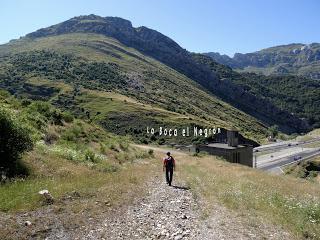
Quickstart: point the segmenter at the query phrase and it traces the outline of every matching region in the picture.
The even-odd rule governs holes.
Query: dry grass
[[[157,164],[153,156],[144,151],[136,150],[132,148],[128,148],[128,156],[135,159],[117,165],[117,161],[111,154],[106,161],[106,165],[112,162],[117,168],[113,171],[101,171],[101,163],[97,164],[71,161],[56,153],[47,151],[45,155],[43,149],[37,147],[35,150],[27,155],[24,160],[32,170],[32,174],[27,179],[5,184],[0,187],[0,220],[2,223],[0,226],[0,239],[11,239],[28,239],[36,232],[38,238],[44,237],[48,227],[54,225],[61,228],[73,230],[86,225],[106,216],[107,212],[112,209],[130,204],[135,198],[143,196],[146,192],[144,185],[154,174]],[[55,199],[54,205],[45,206],[38,193],[41,189],[48,189]],[[33,223],[32,231],[22,225],[26,219]],[[27,213],[25,218],[23,212]]]
[[[71,161],[64,158],[53,153],[48,153],[44,155],[42,150],[36,149],[25,158],[25,161],[32,170],[31,176],[26,179],[20,180],[0,186],[1,195],[0,196],[0,209],[3,211],[18,211],[35,209],[41,206],[41,202],[37,192],[43,189],[48,189],[55,198],[59,199],[64,196],[73,191],[77,191],[84,196],[94,196],[93,200],[99,200],[108,199],[112,204],[124,199],[121,193],[128,192],[131,188],[142,183],[151,175],[154,165],[152,160],[148,158],[148,164],[143,163],[138,159],[132,162],[128,159],[122,162],[122,166],[118,166],[112,171],[103,171],[99,166],[92,163],[84,163]],[[128,158],[132,158],[136,156],[148,157],[147,153],[142,153],[136,152],[133,154],[128,154]],[[117,160],[114,160],[114,166],[117,166]],[[110,162],[113,160],[105,160]]]
[[[317,129],[313,130],[305,135],[301,136],[298,136],[296,139],[296,140],[301,141],[305,141],[310,140],[316,138],[318,138],[320,135],[320,129]]]
[[[63,226],[72,229],[84,225],[88,219],[99,219],[99,215],[105,217],[109,210],[130,204],[135,198],[143,196],[146,192],[144,188],[144,183],[154,176],[161,167],[161,161],[157,160],[165,153],[154,147],[155,156],[141,160],[145,153],[135,154],[129,157],[136,156],[134,161],[124,161],[116,172],[103,172],[91,165],[67,160],[54,154],[43,155],[43,151],[37,150],[28,155],[25,161],[34,169],[33,175],[28,179],[0,187],[1,211],[8,211],[8,216],[13,215],[22,211],[35,212],[45,210],[37,193],[41,189],[48,189],[57,200],[51,208],[56,219],[51,219],[47,216],[41,220],[51,222],[64,219]],[[299,239],[304,238],[319,239],[320,235],[319,229],[320,223],[320,190],[318,184],[304,180],[286,176],[276,176],[235,164],[231,164],[211,156],[195,157],[173,151],[177,164],[178,175],[186,181],[196,196],[204,200],[204,215],[210,215],[216,204],[222,204],[239,215],[253,219],[261,219],[267,223],[279,225],[292,234],[294,238]],[[17,228],[25,229],[11,218],[4,221],[4,227],[1,231],[0,238],[12,233],[17,232]],[[44,229],[50,223],[41,223],[36,217],[29,217]],[[74,191],[78,193],[78,197],[72,198]],[[25,231],[23,236],[30,236]],[[110,154],[110,158],[117,156]]]
[[[235,164],[228,163],[210,156],[205,156],[201,158],[197,158],[189,156],[183,156],[180,161],[182,174],[181,175],[185,177],[188,183],[197,195],[202,196],[207,204],[207,211],[210,212],[215,203],[222,203],[229,208],[234,210],[242,215],[249,216],[256,216],[263,219],[266,223],[279,224],[294,235],[298,239],[303,238],[320,239],[320,192],[319,185],[305,180],[301,180],[286,176],[276,176],[272,175]]]

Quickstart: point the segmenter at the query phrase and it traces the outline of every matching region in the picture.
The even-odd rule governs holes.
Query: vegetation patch
[[[314,160],[310,160],[302,161],[287,167],[286,169],[285,167],[285,173],[289,175],[291,175],[295,177],[309,179],[309,180],[319,182],[320,164],[320,159],[316,159]]]
[[[292,232],[297,239],[306,238],[315,239],[319,239],[320,235],[319,228],[320,225],[319,184],[286,176],[279,176],[269,175],[263,172],[253,170],[249,168],[214,159],[214,157],[206,156],[194,159],[194,157],[185,156],[180,159],[182,167],[181,171],[186,178],[191,188],[197,196],[201,196],[206,203],[206,211],[210,212],[214,207],[215,202],[222,203],[227,207],[237,212],[242,214],[260,217],[274,224],[278,224]]]

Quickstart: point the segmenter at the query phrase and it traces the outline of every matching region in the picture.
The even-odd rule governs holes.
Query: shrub
[[[100,152],[101,154],[105,154],[106,152],[106,146],[102,143],[100,143]]]
[[[55,130],[53,128],[49,127],[44,137],[44,140],[46,144],[52,144],[56,142],[59,138],[59,136]]]
[[[139,150],[135,153],[135,158],[138,159],[145,159],[150,157],[151,156],[149,152],[150,150],[149,151]]]
[[[153,149],[149,149],[148,152],[148,153],[152,158],[154,155],[154,150]]]
[[[126,152],[117,152],[119,153],[115,154],[115,159],[117,160],[119,164],[122,164],[128,161],[129,159],[130,161],[130,157],[128,153]]]
[[[127,151],[129,147],[129,143],[126,141],[122,141],[119,143],[119,147],[122,149],[120,150]]]
[[[50,119],[52,115],[52,107],[49,103],[40,101],[34,101],[33,103],[29,105],[29,109],[30,111],[34,111],[39,113],[44,116],[48,119]]]
[[[310,178],[314,178],[318,176],[318,172],[316,171],[310,171],[309,176]]]
[[[73,116],[70,112],[62,112],[62,118],[66,123],[70,123],[73,122],[74,117]]]
[[[157,141],[159,145],[163,145],[165,143],[165,139],[161,138],[160,137]]]
[[[46,118],[39,113],[37,112],[33,112],[22,110],[21,113],[20,119],[24,122],[29,125],[37,132],[45,132],[47,127],[47,122]]]
[[[101,161],[101,160],[102,159],[95,155],[95,153],[91,150],[87,150],[84,155],[85,156],[85,160],[88,161],[92,162],[93,163],[97,163]]]
[[[0,109],[0,164],[0,169],[5,172],[8,177],[12,177],[18,175],[27,175],[27,170],[20,161],[22,153],[32,149],[33,145],[32,139],[27,128],[23,125],[8,112],[8,111]]]
[[[79,142],[81,137],[82,137],[83,130],[83,126],[82,125],[77,123],[78,124],[74,124],[68,129],[63,133],[62,138],[63,139],[67,141],[75,142]]]
[[[36,102],[32,102],[28,107],[28,110],[30,114],[38,113],[45,117],[47,122],[48,121],[49,121],[57,125],[62,125],[63,121],[69,123],[73,121],[73,117],[71,113],[67,112],[63,112],[58,109],[56,109],[50,104],[46,102],[38,101],[34,101]]]

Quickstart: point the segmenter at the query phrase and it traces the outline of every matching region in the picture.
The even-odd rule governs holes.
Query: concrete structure
[[[253,158],[253,146],[249,145],[239,145],[238,132],[234,130],[232,130],[227,132],[227,143],[212,143],[205,145],[199,145],[195,147],[195,152],[204,151],[213,155],[220,156],[224,158],[229,162],[242,164],[250,167],[254,167]]]

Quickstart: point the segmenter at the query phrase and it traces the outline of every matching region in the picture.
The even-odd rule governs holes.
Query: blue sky
[[[103,16],[117,16],[130,20],[135,27],[143,25],[159,31],[173,39],[189,51],[200,52],[216,51],[224,54],[232,55],[236,52],[246,53],[277,45],[292,43],[305,43],[320,42],[320,33],[319,29],[320,17],[320,1],[316,0],[195,0],[163,0],[159,1],[145,0],[80,0],[76,1],[58,0],[27,0],[2,0],[0,7],[0,44],[5,43],[12,39],[17,38],[40,28],[55,24],[75,16],[94,13]]]

